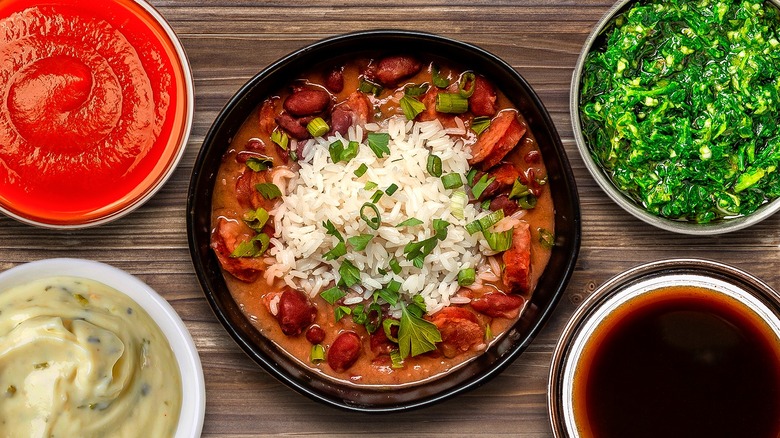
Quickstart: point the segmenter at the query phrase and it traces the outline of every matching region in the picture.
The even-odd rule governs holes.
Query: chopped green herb
[[[346,306],[337,306],[334,310],[334,314],[336,321],[339,321],[346,316],[351,314],[352,313],[352,309]]]
[[[264,208],[260,207],[255,210],[249,210],[244,213],[243,219],[246,224],[255,231],[260,232],[270,218],[269,214]]]
[[[482,134],[491,124],[491,119],[488,117],[482,116],[480,117],[476,117],[472,120],[471,129],[478,135]]]
[[[411,217],[407,219],[396,225],[396,227],[400,227],[415,226],[423,224],[423,221],[420,220],[414,217]]]
[[[401,357],[399,350],[395,349],[390,352],[391,364],[391,368],[395,369],[399,369],[404,368],[404,362],[402,358]]]
[[[344,260],[339,268],[339,273],[340,277],[339,284],[342,284],[348,288],[354,286],[360,282],[360,270],[356,267],[348,260]]]
[[[525,196],[518,199],[517,202],[520,207],[526,210],[528,210],[532,209],[536,206],[537,200],[536,196],[535,196],[531,194]]]
[[[344,291],[337,287],[334,287],[321,292],[320,295],[322,298],[330,304],[333,305],[346,295]]]
[[[449,79],[443,75],[441,73],[440,69],[438,65],[434,64],[432,67],[432,81],[435,86],[439,88],[445,88],[449,86]]]
[[[555,243],[555,237],[552,232],[544,228],[538,228],[539,236],[539,241],[544,248],[550,249],[554,247]]]
[[[518,199],[525,196],[531,194],[530,189],[517,178],[514,182],[511,190],[508,196],[511,199]]]
[[[403,113],[407,120],[413,120],[419,114],[426,110],[425,104],[424,104],[414,97],[408,95],[404,95],[399,101],[400,108],[401,108]]]
[[[325,229],[326,227],[326,234],[331,235],[337,238],[338,240],[343,242],[344,240],[341,234],[336,228],[334,224],[333,224],[329,219],[322,223],[322,224]]]
[[[397,275],[401,273],[402,269],[399,263],[396,259],[391,259],[388,263],[393,273]]]
[[[326,260],[334,260],[342,256],[346,255],[347,251],[345,243],[343,241],[339,241],[334,248],[324,254],[323,257]]]
[[[377,96],[382,93],[383,88],[382,86],[366,79],[361,76],[358,87],[358,90],[364,93],[371,94]]]
[[[262,156],[253,156],[248,158],[245,165],[255,172],[259,172],[267,170],[273,166],[273,161],[270,157]]]
[[[349,237],[347,240],[349,244],[353,247],[353,249],[357,251],[361,251],[365,249],[369,242],[374,236],[370,234],[359,234],[361,235]]]
[[[264,233],[259,233],[250,239],[250,240],[239,243],[230,255],[231,258],[248,257],[258,257],[263,255],[269,246],[270,242],[270,237]]]
[[[271,134],[271,141],[278,145],[282,149],[286,151],[288,150],[289,138],[287,134],[283,131],[276,129]]]
[[[275,184],[271,183],[260,183],[255,185],[255,189],[266,199],[271,200],[282,196],[280,189]]]
[[[401,301],[401,310],[402,314],[398,330],[398,340],[400,357],[404,359],[409,356],[416,356],[436,349],[436,343],[442,341],[441,334],[435,325],[414,314],[409,308],[417,307],[411,303],[408,307]]]
[[[412,84],[405,86],[404,91],[405,95],[414,97],[422,95],[428,91],[429,86],[426,82],[422,84]]]
[[[377,133],[371,132],[367,134],[367,139],[369,148],[373,151],[378,158],[382,158],[384,154],[390,155],[389,143],[390,137],[388,133]]]

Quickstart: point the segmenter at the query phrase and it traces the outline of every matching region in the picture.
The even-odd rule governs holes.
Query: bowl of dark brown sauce
[[[577,311],[565,329],[554,353],[547,400],[555,437],[737,437],[780,437],[780,294],[760,280],[744,271],[718,262],[696,259],[675,259],[655,262],[636,267],[609,280],[592,294]]]

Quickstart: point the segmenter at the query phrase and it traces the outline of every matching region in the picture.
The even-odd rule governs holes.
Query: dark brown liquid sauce
[[[579,363],[574,388],[575,416],[579,425],[589,424],[590,430],[583,435],[601,438],[618,437],[779,437],[780,430],[780,346],[776,337],[766,323],[745,306],[713,292],[693,287],[675,287],[630,301],[628,308],[609,317],[589,342]]]

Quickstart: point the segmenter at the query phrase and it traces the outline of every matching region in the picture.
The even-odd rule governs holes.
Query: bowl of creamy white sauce
[[[51,436],[173,437],[184,438],[200,436],[205,412],[205,385],[199,356],[189,332],[170,304],[147,285],[132,275],[106,264],[88,260],[63,258],[42,260],[17,266],[0,274],[0,423],[0,429],[8,436],[46,437]]]

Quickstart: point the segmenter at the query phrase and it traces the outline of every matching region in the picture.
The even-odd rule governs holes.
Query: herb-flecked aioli
[[[72,277],[51,277],[37,280],[0,291],[0,437],[173,437],[177,428],[182,400],[181,380],[176,360],[165,336],[148,314],[129,297],[110,287],[92,280]]]
[[[593,157],[618,188],[653,214],[668,218],[702,223],[750,214],[763,204],[780,196],[780,141],[777,122],[780,111],[780,50],[778,9],[767,1],[655,0],[639,2],[610,22],[601,38],[605,41],[587,56],[581,81],[580,112],[583,133]]]

